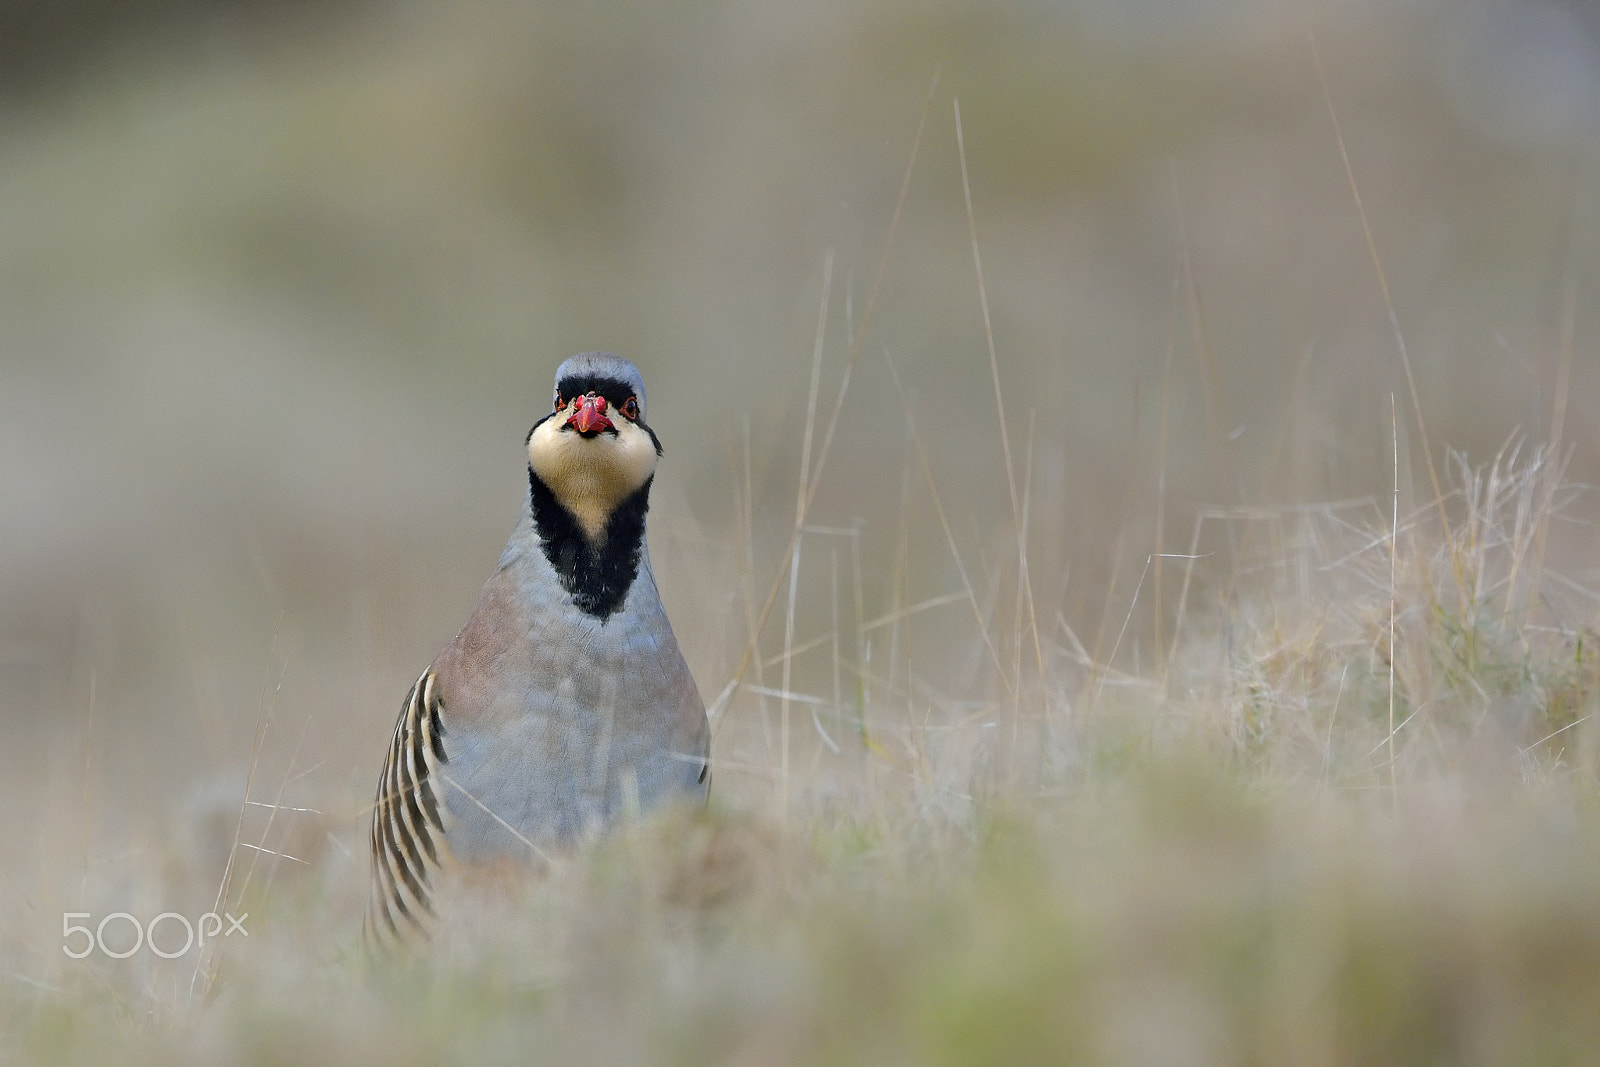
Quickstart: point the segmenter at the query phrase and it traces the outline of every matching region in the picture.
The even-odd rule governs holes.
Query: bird
[[[518,523],[464,626],[415,681],[402,705],[378,782],[371,823],[372,875],[364,928],[369,949],[381,952],[429,938],[440,917],[440,894],[454,872],[502,867],[589,839],[628,816],[679,798],[704,803],[710,788],[710,729],[702,699],[663,607],[648,555],[646,528],[649,494],[663,446],[646,419],[645,383],[634,364],[616,354],[589,351],[566,359],[555,372],[553,405],[526,435],[527,488]]]

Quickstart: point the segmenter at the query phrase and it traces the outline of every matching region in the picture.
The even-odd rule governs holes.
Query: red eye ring
[[[637,421],[640,414],[639,406],[636,397],[631,396],[626,399],[621,407],[622,413],[631,421]]]
[[[554,398],[554,411],[559,411],[566,407],[567,402],[563,396],[558,391]]]

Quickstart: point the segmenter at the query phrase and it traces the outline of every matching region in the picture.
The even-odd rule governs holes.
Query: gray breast
[[[445,682],[447,803],[452,816],[449,841],[458,859],[480,862],[578,839],[607,826],[631,810],[645,810],[675,795],[705,796],[708,733],[703,704],[663,611],[646,558],[621,610],[602,621],[571,608],[539,552],[512,554],[496,580],[510,581],[515,607],[500,623],[513,631],[475,654],[489,660],[476,666],[491,677],[459,688],[461,702],[452,706],[451,678]]]

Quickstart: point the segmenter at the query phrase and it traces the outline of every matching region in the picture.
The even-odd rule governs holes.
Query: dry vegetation
[[[373,975],[357,951],[365,878],[363,811],[386,723],[414,657],[429,654],[502,525],[490,513],[483,545],[451,540],[434,572],[418,539],[461,537],[409,505],[410,474],[445,495],[421,445],[351,446],[402,463],[400,511],[359,510],[364,549],[297,556],[271,546],[327,532],[237,504],[247,572],[276,598],[266,645],[210,632],[204,610],[175,627],[200,648],[247,662],[259,687],[227,686],[214,719],[198,717],[212,762],[164,758],[150,700],[101,681],[93,636],[109,628],[140,652],[140,628],[115,621],[70,631],[80,673],[17,760],[6,790],[12,863],[0,875],[0,1061],[104,1063],[1029,1063],[1296,1064],[1589,1062],[1600,1039],[1600,608],[1586,471],[1573,297],[1532,426],[1485,456],[1439,451],[1424,415],[1443,406],[1416,377],[1342,133],[1327,134],[1344,227],[1362,235],[1349,283],[1386,318],[1373,345],[1394,389],[1358,389],[1364,427],[1383,426],[1376,472],[1302,477],[1368,453],[1314,436],[1304,397],[1308,351],[1289,401],[1259,420],[1281,436],[1250,463],[1223,412],[1261,405],[1227,389],[1186,235],[1177,242],[1165,353],[1125,470],[1052,464],[1072,442],[1010,384],[1052,362],[997,340],[991,303],[1027,302],[984,279],[983,185],[969,173],[969,124],[936,84],[870,255],[821,254],[821,297],[770,388],[730,384],[711,427],[687,414],[671,425],[651,543],[666,596],[714,715],[715,790],[706,812],[666,811],[575,852],[511,897],[474,900],[421,962]],[[178,957],[65,958],[58,913],[248,913],[247,932]],[[939,270],[961,283],[924,293],[912,308],[969,302],[982,325],[936,360],[914,359],[905,295]],[[955,163],[937,229],[959,233],[948,263],[910,262],[918,181],[940,136]],[[354,608],[323,611],[308,589],[353,572]],[[692,493],[665,482],[698,431]],[[981,382],[951,415],[938,377]],[[1097,537],[1070,533],[1063,513],[1095,510]],[[651,408],[682,407],[694,390],[668,383]],[[465,473],[455,503],[496,487]],[[715,521],[682,500],[698,493],[717,500]],[[1335,110],[1324,76],[1318,118]]]
[[[514,899],[476,902],[422,966],[373,979],[355,945],[363,865],[329,852],[315,870],[288,879],[281,858],[237,849],[227,908],[250,913],[251,936],[193,960],[63,961],[35,939],[3,1004],[11,1051],[39,1060],[97,1062],[751,1062],[1160,1062],[1165,1063],[1582,1062],[1600,1037],[1599,805],[1600,686],[1592,593],[1548,568],[1541,547],[1576,495],[1551,448],[1512,445],[1480,468],[1451,455],[1447,495],[1400,515],[1398,542],[1381,498],[1315,507],[1220,509],[1201,520],[1232,529],[1229,559],[1177,560],[1187,611],[1173,618],[1170,651],[1138,672],[1111,666],[1061,623],[1035,626],[1004,545],[972,591],[971,688],[946,692],[909,669],[869,668],[848,651],[889,646],[919,607],[886,603],[888,622],[784,643],[795,659],[811,652],[844,678],[839,699],[744,699],[719,705],[723,752],[742,731],[764,761],[718,765],[721,794],[707,813],[667,812],[573,855]],[[199,874],[142,870],[146,901],[204,898]],[[256,831],[273,851],[300,851],[287,813]],[[281,799],[282,783],[256,778],[253,796]],[[791,719],[787,779],[777,728]],[[1124,640],[1126,618],[1111,618],[1104,632]]]

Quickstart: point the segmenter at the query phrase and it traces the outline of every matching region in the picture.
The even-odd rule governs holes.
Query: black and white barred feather
[[[443,703],[432,668],[422,673],[405,700],[381,774],[373,809],[371,840],[373,874],[364,930],[369,950],[387,950],[419,935],[425,936],[436,916],[430,896],[448,856],[445,834],[448,813],[442,793],[442,767],[447,761],[444,745]]]

